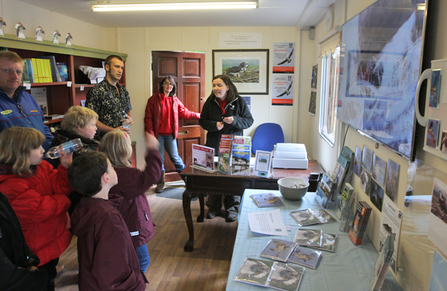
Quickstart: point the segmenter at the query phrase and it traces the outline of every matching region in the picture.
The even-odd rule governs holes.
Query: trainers
[[[226,219],[226,222],[232,222],[236,220],[237,218],[237,213],[235,212],[228,212]]]
[[[208,212],[206,216],[207,219],[211,219],[215,218],[216,214],[215,212],[209,211]]]
[[[156,185],[155,192],[157,193],[161,193],[163,191],[165,183],[164,171],[162,171],[160,180],[157,183],[157,187]]]

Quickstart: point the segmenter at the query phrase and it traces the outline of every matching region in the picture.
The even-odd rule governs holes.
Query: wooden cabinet
[[[55,56],[56,62],[66,63],[68,70],[68,81],[62,82],[38,83],[31,83],[31,88],[36,87],[46,87],[47,94],[48,114],[65,114],[69,107],[75,105],[81,105],[81,100],[85,100],[87,93],[95,84],[86,84],[79,69],[80,65],[96,67],[102,67],[102,63],[108,55],[118,55],[126,62],[127,54],[120,53],[77,46],[67,46],[64,44],[54,44],[49,41],[45,41],[40,42],[30,38],[23,39],[19,39],[14,35],[6,35],[0,38],[0,47],[17,53],[23,58],[33,58],[39,56]],[[119,84],[125,85],[125,71]]]

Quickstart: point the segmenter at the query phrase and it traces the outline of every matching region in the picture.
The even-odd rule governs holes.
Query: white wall
[[[17,22],[21,22],[26,27],[25,36],[27,37],[34,38],[35,31],[38,26],[41,26],[45,32],[42,39],[52,41],[53,30],[59,30],[61,36],[58,41],[64,44],[66,35],[70,32],[73,38],[71,44],[82,46],[111,51],[116,51],[116,29],[110,28],[106,28],[93,25],[56,13],[31,5],[15,0],[0,0],[0,15],[7,24],[3,29],[5,34],[15,35],[14,28]]]
[[[262,33],[262,48],[270,49],[270,69],[271,67],[271,51],[274,42],[295,42],[298,49],[300,47],[301,35],[295,27],[182,27],[147,28],[121,28],[117,29],[118,50],[129,55],[127,62],[126,81],[127,87],[130,93],[133,108],[132,112],[135,123],[132,127],[132,139],[137,141],[137,160],[142,162],[144,154],[144,112],[147,100],[151,95],[152,90],[151,83],[151,51],[205,51],[205,74],[206,78],[205,99],[211,94],[212,82],[212,49],[219,49],[219,32]],[[252,95],[252,113],[255,121],[252,127],[244,131],[244,135],[251,135],[258,125],[265,122],[273,122],[281,124],[284,130],[286,142],[297,142],[300,130],[297,125],[302,109],[298,98],[299,86],[296,85],[294,95],[294,106],[272,106],[270,95]],[[300,74],[299,65],[300,61],[298,57],[295,64],[296,70],[294,83],[299,84]],[[269,72],[269,87],[271,93],[271,72]],[[303,142],[309,139],[306,135],[302,135]],[[138,164],[138,168],[144,165]]]

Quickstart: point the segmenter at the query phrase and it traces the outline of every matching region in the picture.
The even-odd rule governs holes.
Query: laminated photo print
[[[250,258],[246,258],[237,274],[234,276],[233,280],[241,282],[265,287],[267,283],[271,268],[273,264],[273,261],[262,260],[258,259]]]
[[[307,248],[300,247],[296,247],[295,249],[290,256],[288,260],[288,262],[297,264],[314,269],[316,269],[320,260],[322,252],[314,250]]]
[[[298,228],[294,241],[300,245],[300,246],[315,247],[321,247],[322,243],[323,235],[323,231],[320,229],[314,229]]]
[[[331,252],[335,252],[336,248],[337,239],[337,235],[333,234],[323,233],[322,242],[321,247],[315,247],[322,250]]]
[[[312,211],[311,209],[302,209],[304,210],[299,210],[290,212],[290,214],[296,221],[300,226],[305,226],[312,225],[320,223],[320,220],[315,215]]]
[[[295,242],[277,239],[271,239],[265,248],[261,253],[260,256],[262,257],[280,261],[285,262],[287,262],[287,260],[290,255],[294,249],[296,245],[296,243]]]
[[[298,290],[300,285],[303,274],[304,274],[305,268],[292,264],[281,263],[279,262],[275,262],[272,268],[273,269],[271,274],[269,283],[269,287],[280,290],[290,291],[294,291]]]

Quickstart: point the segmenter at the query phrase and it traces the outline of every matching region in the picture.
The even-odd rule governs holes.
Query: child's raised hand
[[[148,149],[157,149],[157,151],[159,147],[159,143],[157,138],[153,135],[147,132],[145,132],[146,136],[146,145]]]
[[[72,152],[68,154],[63,150],[62,149],[60,159],[60,163],[63,167],[68,168],[69,166],[72,162],[73,152]]]

